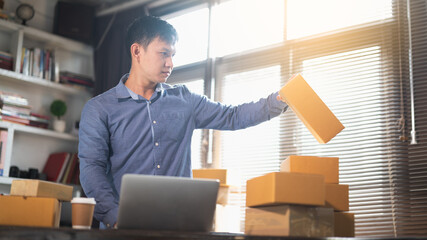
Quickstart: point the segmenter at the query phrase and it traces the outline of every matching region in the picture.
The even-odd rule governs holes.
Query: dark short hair
[[[144,16],[136,19],[130,24],[127,30],[126,39],[126,50],[130,57],[130,48],[133,43],[138,43],[142,45],[146,49],[149,44],[156,38],[158,37],[162,40],[168,43],[175,44],[178,38],[177,32],[173,26],[165,21],[157,17],[153,16]]]

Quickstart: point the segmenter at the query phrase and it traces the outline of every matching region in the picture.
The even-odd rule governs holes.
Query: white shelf
[[[58,83],[51,82],[47,80],[25,75],[11,71],[2,69],[0,69],[0,79],[2,80],[6,80],[15,82],[19,82],[23,84],[28,84],[30,85],[43,87],[50,88],[53,90],[57,90],[67,94],[78,95],[86,96],[87,97],[91,96],[91,93],[87,90],[77,88],[70,86],[63,85]]]
[[[50,137],[63,140],[76,141],[78,141],[78,137],[70,134],[65,133],[61,133],[51,130],[40,128],[30,126],[22,125],[4,121],[0,121],[0,128],[4,128],[9,130],[13,130],[17,132],[21,132],[26,133]]]
[[[8,185],[12,184],[13,179],[14,180],[18,180],[21,178],[6,177],[0,176],[0,184],[8,184]]]
[[[9,21],[1,20],[0,18],[0,29],[6,30],[10,32],[21,30],[23,31],[24,35],[29,37],[32,39],[44,42],[47,46],[52,47],[56,47],[64,49],[84,55],[92,56],[93,52],[93,48],[91,46],[63,37],[47,32],[17,24]]]

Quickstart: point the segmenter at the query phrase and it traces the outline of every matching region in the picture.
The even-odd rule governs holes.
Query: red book
[[[55,182],[59,181],[62,177],[70,157],[69,158],[70,154],[66,152],[59,152],[61,153],[56,153],[50,154],[50,155],[47,161],[42,172],[46,174],[47,176],[47,180]]]
[[[73,177],[76,173],[76,166],[78,169],[78,155],[76,152],[73,157],[72,162],[70,166],[69,173],[68,175],[65,183],[67,184],[71,184],[72,182]]]

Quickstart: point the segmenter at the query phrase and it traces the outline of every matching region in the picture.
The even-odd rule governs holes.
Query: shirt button
[[[157,142],[156,141],[155,146],[159,146],[159,143]]]
[[[157,165],[158,170],[160,167],[160,165]]]
[[[153,123],[154,124],[158,123],[154,120]]]

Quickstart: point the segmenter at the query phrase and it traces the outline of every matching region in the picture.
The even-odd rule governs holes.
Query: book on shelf
[[[71,154],[66,152],[61,152],[57,153],[52,153],[48,158],[42,172],[46,174],[47,178],[48,181],[59,182],[63,175],[68,163]]]
[[[27,99],[17,94],[13,93],[0,91],[0,99],[3,104],[7,104],[16,106],[21,107],[28,107],[29,104]]]
[[[47,176],[47,180],[50,181],[66,184],[78,184],[79,182],[75,180],[78,179],[79,169],[79,162],[77,153],[62,152],[58,153],[51,153],[44,167],[43,171]]]
[[[25,75],[32,76],[50,81],[54,81],[55,63],[54,51],[53,50],[38,48],[26,48],[22,48],[21,69],[21,73]]]
[[[3,176],[5,160],[6,156],[5,157],[6,153],[7,139],[8,134],[7,130],[0,130],[0,176]]]
[[[5,121],[31,126],[43,128],[48,129],[50,117],[46,116],[40,114],[32,113],[31,108],[28,103],[28,100],[16,94],[3,92],[0,92],[0,120]]]
[[[13,71],[13,56],[11,54],[6,52],[0,51],[0,68]]]
[[[78,74],[66,71],[61,71],[59,74],[59,79],[60,83],[75,86],[79,86],[87,88],[93,88],[94,86],[94,82],[92,78],[87,76],[81,75],[83,74]]]
[[[66,184],[71,182],[71,178],[73,173],[76,166],[77,160],[77,153],[72,153],[71,158],[70,156],[70,160],[68,163],[63,176],[61,180],[60,181],[61,183]]]

